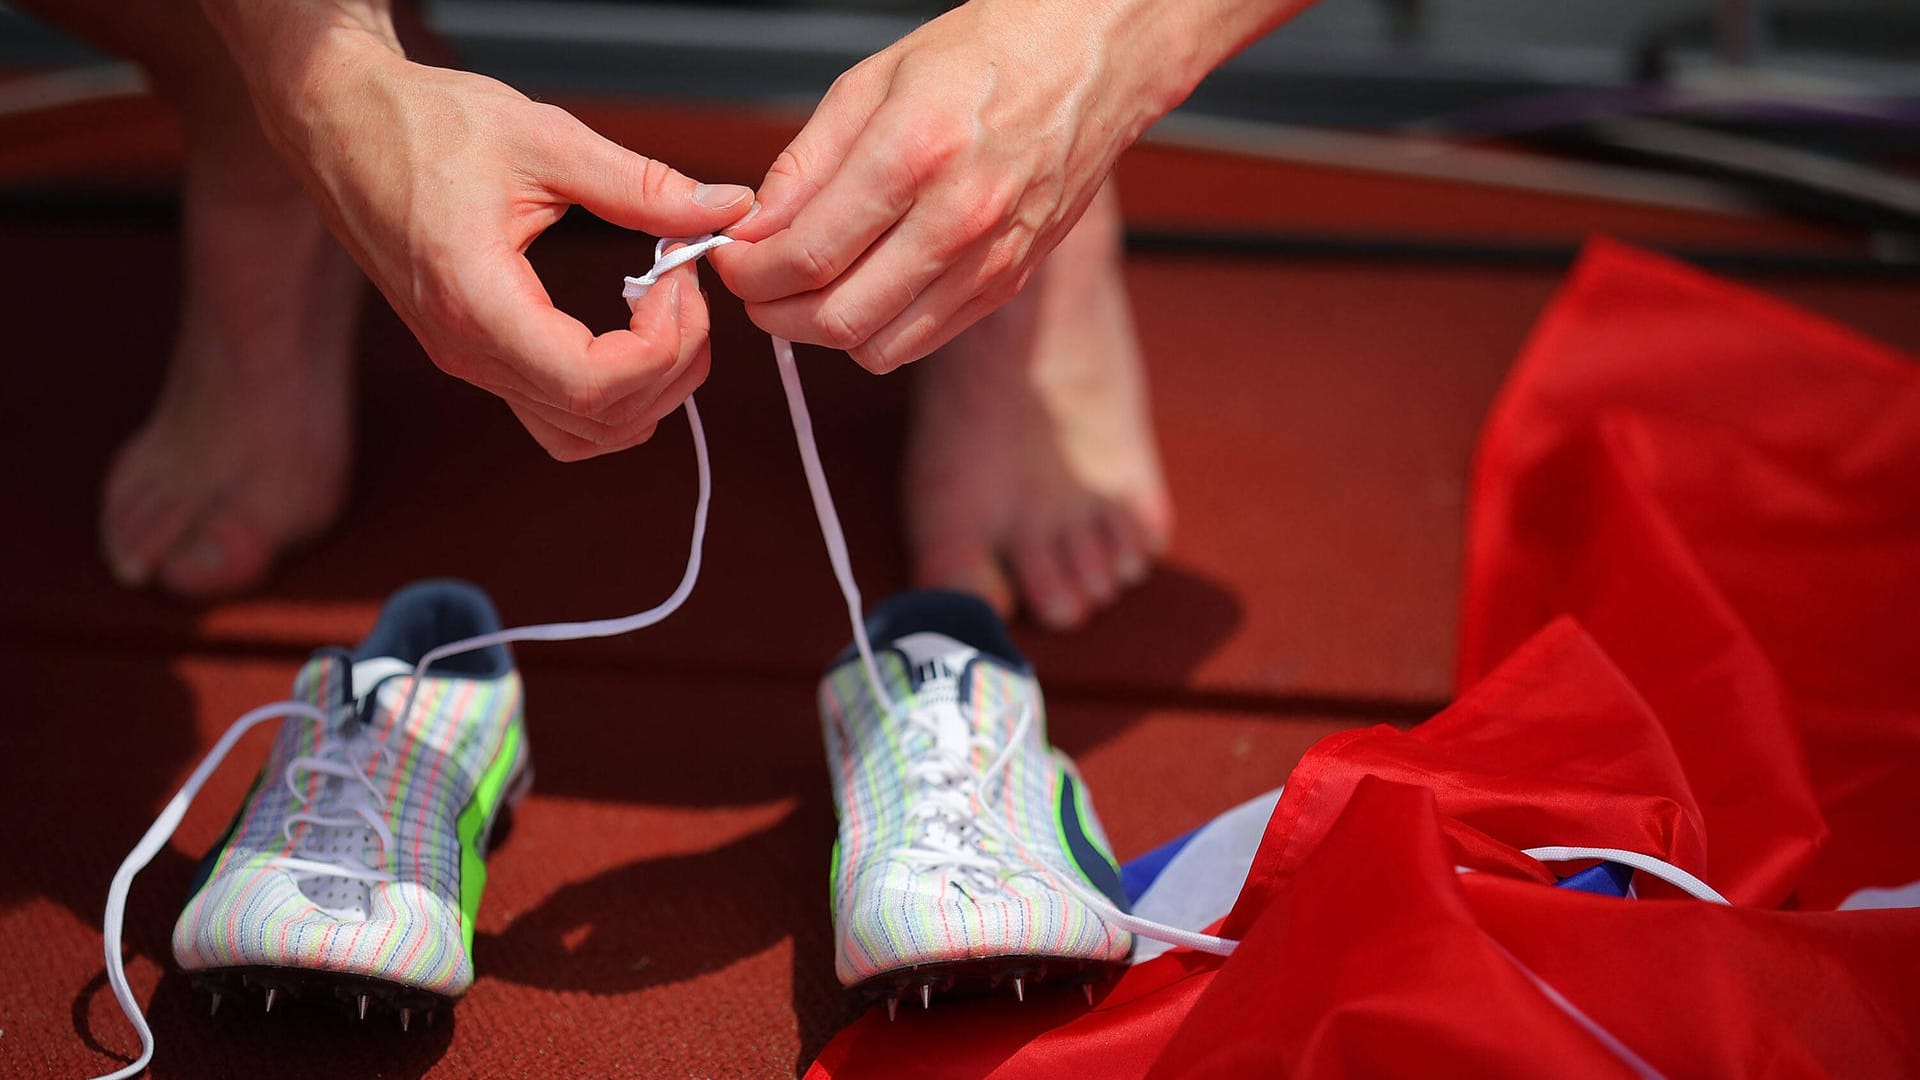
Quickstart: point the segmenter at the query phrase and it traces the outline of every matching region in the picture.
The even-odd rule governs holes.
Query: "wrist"
[[[202,0],[203,6],[242,73],[269,136],[277,142],[300,141],[303,128],[342,96],[392,65],[404,63],[404,55],[385,0]]]
[[[1115,60],[1135,72],[1142,130],[1182,103],[1207,76],[1258,38],[1313,4],[1316,0],[1068,0],[1097,10],[1091,27],[1109,42],[1135,42],[1138,46]]]

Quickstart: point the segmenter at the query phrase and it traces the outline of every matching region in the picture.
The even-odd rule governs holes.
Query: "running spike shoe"
[[[502,645],[448,658],[429,669],[404,719],[414,663],[434,646],[500,629],[498,617],[484,593],[462,582],[430,581],[407,587],[390,598],[372,632],[356,650],[320,649],[298,673],[292,695],[329,713],[329,725],[285,722],[258,779],[226,835],[204,859],[172,938],[176,961],[220,1004],[222,997],[256,992],[269,1010],[290,996],[339,1004],[364,1019],[370,1009],[398,1015],[403,1027],[455,1000],[471,986],[473,924],[486,879],[485,858],[496,819],[526,791],[532,777],[523,721],[522,686],[510,654]]]
[[[851,648],[839,656],[821,684],[819,697],[839,824],[830,877],[840,981],[896,1008],[900,997],[927,1006],[935,993],[992,991],[1020,996],[1041,979],[1089,986],[1113,973],[1128,958],[1133,937],[1104,919],[1099,909],[1126,911],[1118,870],[1074,763],[1048,745],[1042,696],[1033,672],[990,607],[966,593],[929,591],[901,594],[876,608],[866,622],[890,709],[878,701],[862,664]]]

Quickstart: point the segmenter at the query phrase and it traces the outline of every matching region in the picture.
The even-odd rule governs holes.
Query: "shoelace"
[[[912,840],[890,852],[890,857],[916,870],[949,874],[980,893],[997,892],[1010,875],[1000,850],[989,849],[988,842],[995,838],[981,817],[981,806],[994,798],[995,787],[1029,725],[1030,706],[1024,707],[1014,733],[1002,747],[976,732],[955,703],[944,701],[906,709],[902,733],[925,740],[925,748],[907,768],[907,778],[918,792],[908,815],[914,826]],[[976,751],[995,755],[988,767],[976,773],[970,764]]]
[[[312,754],[293,757],[282,772],[285,785],[303,809],[288,816],[282,835],[293,854],[271,857],[265,865],[289,871],[298,883],[315,878],[339,878],[367,883],[395,882],[394,873],[368,865],[347,851],[319,851],[321,829],[360,829],[374,840],[382,864],[395,848],[395,835],[382,814],[387,802],[371,773],[355,762],[377,760],[390,770],[398,759],[388,742],[369,725],[353,720],[357,709],[350,705],[336,712],[333,723],[322,729]],[[298,779],[301,773],[328,777],[341,783],[326,783],[310,798]]]
[[[154,1035],[127,981],[122,953],[126,903],[134,877],[166,846],[195,797],[242,737],[267,720],[298,719],[328,727],[328,715],[309,703],[289,700],[260,706],[240,716],[211,748],[115,872],[102,922],[107,980],[124,1014],[140,1036],[141,1052],[131,1064],[95,1080],[121,1080],[139,1075],[153,1059]],[[426,671],[439,660],[496,645],[532,641],[566,641],[617,636],[651,626],[674,614],[690,594],[699,576],[712,487],[707,441],[696,403],[690,395],[684,405],[695,451],[698,489],[688,561],[680,582],[666,600],[652,608],[625,617],[513,627],[443,645],[426,652],[414,667],[407,695],[392,722],[400,728],[411,715]],[[1238,941],[1138,918],[1122,911],[1063,867],[1052,865],[1022,844],[1012,823],[989,810],[981,799],[1032,726],[1028,710],[987,768],[956,783],[955,794],[967,801],[964,814],[955,799],[942,799],[939,810],[1017,855],[1023,864],[1014,873],[1034,872],[1075,897],[1109,923],[1140,936],[1219,955],[1231,954]],[[841,524],[822,466],[790,341],[774,336],[771,341],[810,495],[835,578],[845,602],[863,673],[876,702],[894,719],[911,723],[884,687],[865,626],[864,611]],[[642,277],[625,279],[624,298],[636,303],[663,274],[733,240],[716,234],[680,240],[663,238],[656,246],[654,266]],[[1676,884],[1687,880],[1722,904],[1727,902],[1691,874],[1651,856],[1611,849],[1552,848],[1542,852],[1608,852],[1612,854],[1537,855],[1542,861],[1614,857]],[[348,877],[368,881],[393,880],[388,871],[308,855],[277,856],[277,864],[298,874]],[[1560,1007],[1644,1075],[1659,1075],[1515,958],[1514,962]],[[377,799],[371,780],[350,763],[330,755],[336,744],[323,737],[315,753],[288,763],[341,779],[348,792],[356,774]],[[366,822],[380,840],[383,859],[392,851],[392,835],[373,825],[377,803],[331,801],[332,815],[308,814],[312,824]],[[1002,872],[1005,866],[983,851],[976,854]],[[950,761],[939,766],[949,774],[967,765]],[[930,850],[928,858],[972,858]]]

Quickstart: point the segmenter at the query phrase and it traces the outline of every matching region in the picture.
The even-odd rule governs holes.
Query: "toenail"
[[[1063,628],[1071,625],[1077,616],[1076,606],[1069,600],[1057,598],[1042,604],[1040,612],[1042,622],[1053,628]]]
[[[192,545],[183,555],[185,559],[202,569],[211,571],[221,569],[225,561],[224,552],[220,546],[209,541],[201,541]]]
[[[110,571],[117,583],[126,588],[140,588],[146,584],[147,574],[146,568],[131,560],[109,554],[107,560]]]

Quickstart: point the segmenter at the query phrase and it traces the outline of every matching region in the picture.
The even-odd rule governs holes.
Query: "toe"
[[[912,531],[913,580],[916,587],[951,589],[970,593],[984,599],[1004,618],[1011,615],[1015,595],[991,542],[971,531],[949,528]]]
[[[157,578],[166,588],[180,595],[195,598],[207,598],[229,594],[249,588],[264,578],[270,566],[273,549],[262,532],[229,515],[216,515],[201,521],[159,564]]]
[[[1144,581],[1148,574],[1152,555],[1146,533],[1136,516],[1122,507],[1109,506],[1101,513],[1101,524],[1107,549],[1111,552],[1114,577],[1121,587],[1132,587]]]
[[[1126,512],[1139,530],[1147,557],[1155,559],[1163,557],[1170,548],[1174,527],[1174,514],[1172,504],[1165,492],[1155,485],[1153,489],[1132,498],[1126,506]]]
[[[1024,605],[1044,627],[1055,630],[1071,629],[1085,618],[1085,603],[1066,565],[1054,534],[1037,534],[1026,536],[1015,542],[1011,550],[1012,565],[1020,583]]]
[[[1073,523],[1063,531],[1060,542],[1063,558],[1068,571],[1092,609],[1103,608],[1112,602],[1119,591],[1114,557],[1110,545],[1103,539],[1100,518],[1095,514]]]
[[[127,587],[141,587],[149,583],[166,553],[179,543],[201,509],[201,501],[133,462],[123,462],[109,481],[102,513],[101,536],[103,554],[115,578]]]

